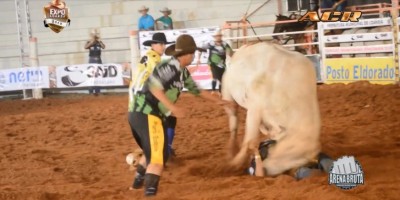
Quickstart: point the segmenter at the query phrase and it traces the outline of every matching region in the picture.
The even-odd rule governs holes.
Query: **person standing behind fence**
[[[233,55],[233,51],[229,44],[222,40],[222,34],[220,30],[214,35],[213,34],[214,40],[215,41],[212,41],[203,46],[204,49],[208,49],[209,52],[208,61],[212,75],[213,80],[212,81],[212,93],[214,93],[216,89],[217,81],[219,82],[219,93],[221,90],[221,86],[223,73],[225,72],[226,64],[226,56],[228,52],[230,57],[231,56]],[[198,57],[197,65],[200,65],[201,51]]]
[[[321,9],[330,9],[334,11],[338,11],[343,12],[347,6],[347,0],[322,0],[321,3]]]
[[[139,31],[149,31],[154,30],[154,18],[150,15],[148,14],[149,8],[145,6],[143,6],[138,10],[142,15],[139,19],[138,23],[138,27]]]
[[[85,49],[89,49],[89,63],[102,64],[101,55],[101,49],[104,49],[105,47],[104,43],[100,40],[100,35],[97,29],[93,29],[90,35],[91,39],[88,41],[87,42],[85,46]],[[94,86],[89,89],[89,94],[93,94],[92,93],[97,96],[100,92],[100,87],[96,86]]]
[[[171,10],[166,7],[159,11],[164,14],[163,15],[163,16],[157,19],[156,18],[156,23],[159,22],[163,23],[162,24],[162,29],[160,28],[162,30],[172,30],[173,28],[173,23],[172,18],[168,15],[171,15]]]

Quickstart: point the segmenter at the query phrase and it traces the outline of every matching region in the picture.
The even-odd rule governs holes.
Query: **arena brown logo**
[[[62,0],[52,0],[48,5],[44,6],[44,16],[45,14],[44,26],[49,28],[56,33],[58,33],[64,29],[64,28],[70,24],[69,14],[69,10],[66,6],[66,3]]]

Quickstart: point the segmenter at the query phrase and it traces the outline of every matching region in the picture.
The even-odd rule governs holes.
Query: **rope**
[[[249,5],[248,3],[248,7],[245,14],[245,18],[246,22],[248,22],[255,36],[256,34],[257,38],[260,42],[262,41],[258,36],[254,28],[251,23],[247,18],[247,14],[249,10],[250,6],[252,2],[252,0],[250,0]],[[264,5],[270,1],[270,0],[265,3],[264,4]]]
[[[255,30],[251,23],[247,18],[246,20],[250,25],[251,29],[252,29],[255,36],[257,36],[257,38],[260,42],[263,40],[260,39],[255,31]]]
[[[247,16],[247,14],[252,3],[252,0],[250,0],[249,4],[248,5],[247,9],[245,13],[245,16]]]

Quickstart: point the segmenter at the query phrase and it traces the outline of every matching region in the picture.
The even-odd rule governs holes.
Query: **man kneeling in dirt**
[[[319,153],[317,158],[314,162],[302,167],[292,170],[291,170],[286,173],[292,176],[298,180],[308,177],[314,172],[321,171],[329,173],[331,167],[333,163],[333,161],[330,157],[325,154],[321,152]],[[252,176],[257,176],[261,177],[266,175],[265,170],[263,167],[263,161],[268,158],[268,149],[276,143],[276,141],[268,139],[263,141],[259,144],[259,148],[254,150],[254,155],[251,161],[250,166],[246,169],[246,173]]]

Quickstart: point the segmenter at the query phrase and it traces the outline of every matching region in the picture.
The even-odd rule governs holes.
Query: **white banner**
[[[389,52],[393,52],[393,44],[387,44],[385,45],[377,45],[363,46],[359,46],[339,47],[327,47],[323,50],[325,50],[325,54],[347,54],[366,53],[378,53]]]
[[[329,43],[346,42],[351,42],[370,41],[375,41],[388,40],[392,40],[393,36],[392,32],[382,32],[380,33],[374,33],[354,34],[336,35],[328,36],[324,36],[323,39],[325,43]]]
[[[166,36],[168,42],[175,42],[178,36],[185,34],[191,35],[194,39],[198,48],[203,46],[214,39],[213,36],[219,29],[218,27],[206,27],[204,28],[183,29],[171,30],[167,30],[151,31],[139,32],[140,51],[140,55],[143,56],[151,47],[144,46],[142,42],[152,39],[152,35],[157,32],[163,32]],[[200,59],[202,65],[191,75],[200,88],[205,89],[211,89],[211,72],[210,72],[207,64],[209,52],[203,53]],[[195,57],[193,60],[192,65],[196,65],[198,58],[198,53],[195,53]],[[170,57],[163,54],[162,59],[167,59]]]
[[[146,52],[152,48],[150,47],[142,45],[144,41],[150,40],[152,39],[152,35],[157,32],[163,32],[166,36],[168,42],[175,42],[177,38],[178,37],[183,34],[187,34],[192,36],[194,39],[198,47],[202,47],[204,45],[208,42],[212,41],[213,39],[212,35],[218,31],[220,29],[217,27],[207,27],[203,28],[181,29],[172,30],[168,30],[150,31],[139,32],[140,52],[140,56],[144,56]],[[202,53],[201,63],[207,63],[208,55],[207,53]],[[192,64],[196,64],[197,60],[197,53],[196,53]],[[165,55],[161,58],[166,59],[169,57]],[[168,46],[171,45],[170,43]]]
[[[56,25],[64,27],[68,26],[68,23],[66,22],[62,22],[55,19],[51,19],[52,18],[48,19],[45,19],[46,24],[49,24]]]
[[[389,18],[376,18],[372,19],[369,19],[359,20],[359,22],[324,22],[323,24],[323,28],[328,30],[331,29],[347,29],[354,28],[369,27],[386,26],[391,25],[391,19]]]
[[[122,67],[120,64],[83,64],[79,65],[72,65],[56,66],[56,87],[59,88],[80,87],[101,86],[123,86]]]
[[[48,67],[27,67],[23,68],[20,68],[0,70],[0,92],[3,91],[21,90],[26,89],[49,88],[49,76]]]

